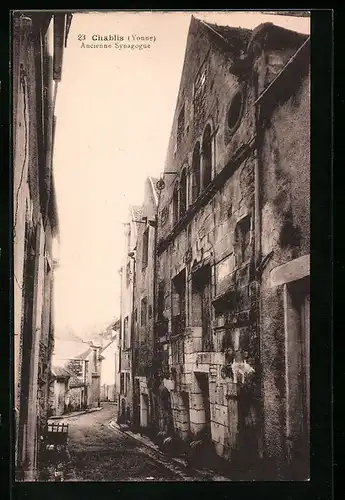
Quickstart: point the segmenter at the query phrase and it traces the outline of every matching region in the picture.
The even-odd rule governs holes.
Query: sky
[[[64,55],[62,77],[58,90],[55,112],[57,118],[54,160],[54,168],[60,229],[59,242],[54,251],[60,264],[55,273],[55,318],[57,335],[72,332],[85,339],[100,332],[119,315],[120,293],[119,271],[124,255],[124,224],[128,219],[129,204],[141,205],[143,197],[144,181],[148,175],[159,176],[163,170],[180,80],[189,25],[192,12],[93,12],[74,14]],[[270,22],[300,32],[310,34],[309,19],[244,12],[205,12],[193,12],[194,17],[214,23],[252,29],[264,22]],[[93,48],[83,48],[81,38],[85,35],[85,43],[107,43],[90,41],[92,35],[104,35],[117,34],[126,38],[131,35],[154,36],[155,40],[147,50],[124,50]]]

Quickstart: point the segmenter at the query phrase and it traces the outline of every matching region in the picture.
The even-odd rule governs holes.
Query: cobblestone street
[[[61,419],[59,423],[69,423],[69,459],[63,466],[63,481],[70,481],[203,481],[201,474],[189,475],[184,466],[179,464],[155,450],[125,434],[111,424],[116,418],[116,405],[105,403],[101,410]]]

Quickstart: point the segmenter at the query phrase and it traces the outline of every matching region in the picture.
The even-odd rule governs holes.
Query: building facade
[[[16,411],[16,470],[17,480],[32,481],[37,480],[39,471],[40,435],[46,423],[49,397],[49,378],[54,335],[53,296],[53,281],[54,263],[52,251],[52,242],[58,231],[57,211],[52,167],[54,134],[56,119],[54,115],[55,97],[58,83],[61,79],[63,52],[66,45],[72,15],[28,12],[24,13],[14,13],[12,28],[13,110],[13,179],[14,293],[14,403]]]
[[[129,210],[128,220],[124,225],[125,241],[124,250],[123,265],[119,271],[120,275],[120,347],[119,351],[120,373],[120,387],[118,405],[118,416],[119,422],[126,422],[133,421],[133,414],[136,410],[133,406],[134,380],[133,375],[133,361],[134,353],[133,346],[134,324],[134,301],[136,277],[135,255],[137,238],[138,225],[136,221],[141,221],[142,213],[142,208],[137,206],[131,206]]]
[[[106,330],[101,336],[101,341],[102,347],[101,351],[102,359],[102,366],[100,383],[101,385],[101,401],[107,401],[118,402],[119,389],[120,385],[119,358],[119,344],[120,322],[116,321],[106,329]]]
[[[137,232],[135,260],[134,319],[133,326],[134,330],[133,341],[133,375],[134,379],[133,408],[135,412],[133,416],[135,425],[149,432],[156,423],[155,413],[158,409],[157,403],[154,398],[154,391],[152,391],[154,383],[153,372],[155,354],[154,350],[155,342],[154,336],[155,280],[155,252],[157,221],[156,223],[159,191],[157,192],[156,184],[158,179],[148,177],[145,184],[143,204],[141,210],[141,220],[137,222]]]
[[[174,431],[185,442],[203,443],[200,449],[224,458],[240,477],[258,477],[263,474],[271,479],[295,477],[293,469],[307,475],[304,458],[308,455],[306,423],[308,419],[308,330],[306,326],[302,366],[293,346],[300,345],[294,325],[290,334],[286,333],[286,316],[291,309],[290,281],[303,280],[297,285],[305,294],[301,314],[305,326],[308,320],[309,191],[309,37],[269,24],[261,25],[253,31],[209,24],[192,18],[188,36],[185,58],[159,201],[157,234],[155,332],[158,356],[162,361],[161,379],[168,392]],[[305,382],[303,395],[297,382],[301,373]],[[303,406],[302,416],[297,418],[295,410]]]

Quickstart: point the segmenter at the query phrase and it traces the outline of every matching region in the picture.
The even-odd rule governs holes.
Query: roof
[[[69,383],[69,387],[81,387],[85,385],[83,381],[80,380],[77,376],[72,374]]]
[[[149,179],[151,183],[153,191],[156,196],[155,198],[155,202],[158,203],[159,195],[160,195],[160,191],[157,187],[157,183],[159,180],[159,178],[151,176],[150,175]]]
[[[143,214],[143,207],[141,206],[137,206],[131,205],[131,211],[133,218],[134,221],[141,221]]]
[[[100,353],[104,353],[104,351],[106,351],[110,345],[112,345],[114,342],[114,340],[109,341],[105,346],[104,346],[100,352]],[[105,358],[103,357],[102,357],[103,359]]]
[[[52,373],[53,377],[58,378],[63,378],[67,379],[71,377],[72,375],[71,373],[62,367],[57,366],[53,366],[52,369]]]
[[[252,34],[252,30],[244,28],[227,26],[214,24],[210,23],[200,20],[196,19],[196,21],[200,23],[200,25],[206,28],[207,30],[208,37],[212,40],[217,44],[220,44],[223,49],[232,49],[234,55],[240,54],[243,50],[244,51],[250,38]]]
[[[304,41],[308,38],[308,35],[296,32],[276,25],[270,22],[262,23],[253,30],[251,38],[249,41],[247,49],[248,54],[255,55],[255,53],[261,53],[261,49],[268,50],[278,50],[289,48],[297,48],[302,45]]]
[[[85,360],[89,355],[92,351],[92,349],[90,346],[89,348],[77,356],[77,359],[80,359]]]

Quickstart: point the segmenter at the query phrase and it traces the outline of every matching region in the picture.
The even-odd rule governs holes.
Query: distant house
[[[91,342],[75,341],[56,339],[53,357],[53,362],[55,367],[60,367],[66,370],[70,375],[68,386],[67,404],[65,406],[65,411],[74,411],[79,409],[99,406],[100,402],[100,378],[102,357],[100,353],[102,347]],[[55,389],[58,390],[58,385]]]
[[[103,358],[102,362],[101,381],[101,401],[117,401],[120,388],[120,376],[118,359],[119,355],[119,332],[114,332],[113,338],[105,345],[101,352]]]
[[[51,375],[52,375],[51,379],[49,397],[49,416],[54,415],[59,416],[65,413],[67,408],[68,402],[69,382],[71,378],[71,374],[65,369],[61,367],[53,367]]]
[[[87,388],[84,382],[78,378],[79,377],[73,374],[69,380],[69,388],[68,395],[67,412],[74,411],[83,409],[87,407],[87,402],[86,398],[87,392]]]

